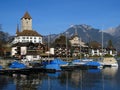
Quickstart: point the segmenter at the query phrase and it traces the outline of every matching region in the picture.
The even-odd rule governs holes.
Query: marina
[[[56,90],[57,87],[57,90],[107,90],[105,89],[112,90],[119,90],[120,76],[120,71],[119,67],[107,67],[103,69],[97,69],[81,70],[65,71],[50,73],[42,73],[44,72],[38,73],[20,74],[21,73],[15,74],[11,74],[1,75],[0,80],[1,84],[1,89],[4,90],[12,89],[13,90]],[[4,81],[4,83],[1,82]]]
[[[2,66],[1,64],[0,74],[22,74],[37,73],[52,73],[64,71],[68,71],[81,70],[98,69],[103,69],[107,67],[116,67],[117,69],[118,65],[118,61],[114,58],[112,57],[110,59],[110,57],[106,59],[105,57],[100,63],[100,61],[96,61],[92,59],[86,59],[81,60],[79,59],[70,61],[72,62],[63,61],[62,59],[58,58],[56,58],[50,61],[44,61],[40,63],[37,63],[33,61],[32,62],[28,62],[26,63],[22,61],[22,62],[15,60],[8,64],[10,65],[6,67],[8,68],[2,68],[6,66]]]

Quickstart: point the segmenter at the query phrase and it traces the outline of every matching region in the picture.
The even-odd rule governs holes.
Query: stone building
[[[75,30],[76,30],[74,35],[73,35],[69,41],[70,41],[71,45],[72,52],[72,56],[76,56],[74,57],[78,56],[82,56],[80,55],[83,54],[86,56],[88,52],[88,46],[86,45],[85,44],[78,35],[76,28]]]
[[[44,51],[44,47],[42,39],[42,35],[41,35],[36,31],[32,29],[32,18],[29,14],[27,11],[21,19],[21,30],[19,30],[18,24],[17,27],[16,32],[16,36],[15,36],[13,41],[12,42],[12,48],[11,52],[12,56],[17,57],[21,58],[20,59],[24,57],[25,58],[29,60],[36,60],[40,59],[40,52],[43,52]]]

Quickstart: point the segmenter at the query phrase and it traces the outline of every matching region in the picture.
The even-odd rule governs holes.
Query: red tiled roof
[[[27,11],[21,19],[25,18],[26,19],[32,19],[28,12]]]
[[[24,30],[21,32],[17,33],[17,36],[43,36],[39,34],[35,31],[33,30],[32,30]]]

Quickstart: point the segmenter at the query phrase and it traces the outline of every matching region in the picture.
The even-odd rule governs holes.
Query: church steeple
[[[24,15],[21,19],[21,23],[22,27],[21,26],[21,31],[26,30],[32,30],[32,19],[29,13],[27,12],[26,11]]]
[[[19,25],[17,23],[16,34],[17,36],[19,32]]]

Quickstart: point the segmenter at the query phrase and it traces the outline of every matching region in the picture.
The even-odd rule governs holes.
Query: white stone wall
[[[21,47],[21,55],[26,55],[27,51],[27,47],[23,46],[25,47]]]
[[[38,55],[33,56],[35,55],[27,55],[26,58],[29,62],[30,61],[39,60],[40,58],[40,56]]]
[[[12,44],[18,43],[18,40],[16,36],[12,42]]]
[[[19,37],[15,37],[12,43],[14,44],[19,42],[23,43],[27,42],[40,43],[42,44],[43,42],[42,41],[42,37],[38,36],[17,36]]]
[[[100,53],[98,49],[96,50],[92,49],[91,51],[91,55],[93,55],[91,56],[98,55],[99,57]]]
[[[12,47],[11,54],[12,56],[16,55],[14,54],[17,53],[16,49],[18,48],[16,47]]]
[[[21,21],[22,26],[21,27],[21,31],[26,30],[32,30],[32,19],[24,19],[24,17]]]
[[[53,54],[54,56],[54,48],[50,48],[50,54]]]
[[[73,47],[75,43],[76,46],[76,43],[79,47],[79,45],[85,47],[86,47],[84,42],[81,41],[81,37],[79,40],[79,37],[75,37],[71,40],[70,41],[70,42]]]

